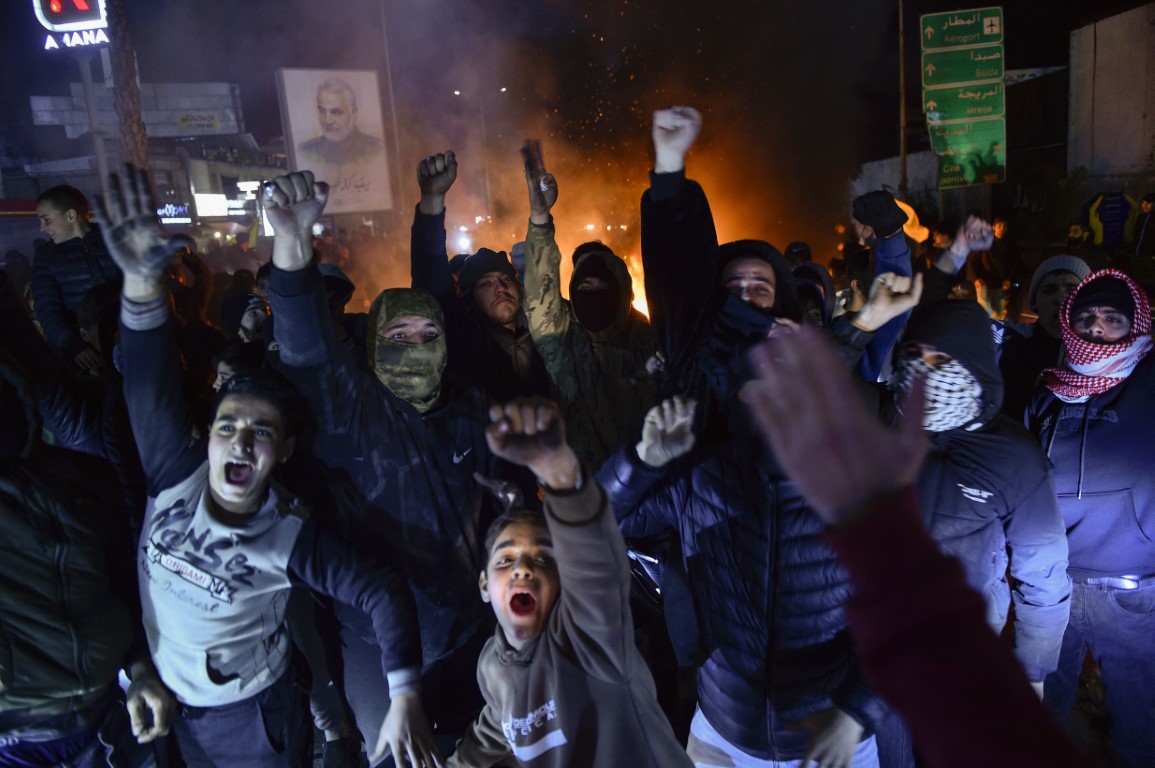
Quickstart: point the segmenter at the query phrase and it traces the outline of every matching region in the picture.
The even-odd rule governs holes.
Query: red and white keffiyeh
[[[1089,274],[1067,298],[1060,313],[1060,322],[1066,367],[1046,369],[1043,374],[1043,384],[1065,402],[1083,402],[1091,396],[1103,393],[1123,382],[1152,348],[1151,327],[1151,310],[1146,294],[1128,275],[1118,269],[1110,268]],[[1070,324],[1071,309],[1078,294],[1090,283],[1104,277],[1114,277],[1126,284],[1131,294],[1135,309],[1131,330],[1127,337],[1117,342],[1106,344],[1098,344],[1086,341],[1076,333]]]

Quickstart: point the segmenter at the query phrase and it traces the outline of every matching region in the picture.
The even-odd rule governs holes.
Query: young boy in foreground
[[[478,661],[478,680],[487,704],[448,762],[448,766],[491,766],[512,755],[524,766],[619,766],[667,768],[692,765],[656,702],[653,679],[633,643],[629,602],[629,570],[624,543],[602,489],[590,479],[565,439],[564,426],[556,403],[530,398],[491,408],[487,440],[494,455],[531,469],[545,490],[545,516],[525,510],[513,511],[494,521],[487,535],[488,566],[479,581],[482,600],[492,605],[499,625]]]

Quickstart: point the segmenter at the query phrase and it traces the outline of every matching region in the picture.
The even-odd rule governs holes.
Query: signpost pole
[[[898,0],[898,43],[899,65],[900,115],[900,159],[899,198],[905,201],[907,197],[908,185],[906,147],[906,133],[907,125],[906,102],[905,67],[904,0]]]
[[[101,185],[107,183],[109,169],[107,160],[104,133],[99,124],[91,67],[91,63],[94,57],[89,51],[75,55],[80,67],[81,78],[84,97],[89,123],[89,131],[93,141],[97,170]]]

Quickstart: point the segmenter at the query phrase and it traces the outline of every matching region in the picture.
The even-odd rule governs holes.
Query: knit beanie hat
[[[266,300],[258,294],[252,293],[246,293],[228,297],[222,302],[220,314],[222,331],[230,338],[236,337],[240,328],[242,319],[245,313],[251,306],[262,305],[268,314],[268,309]]]
[[[1128,285],[1117,278],[1109,276],[1105,276],[1096,279],[1082,287],[1072,302],[1069,317],[1073,318],[1084,309],[1095,306],[1105,306],[1110,307],[1122,313],[1127,317],[1129,322],[1133,323],[1135,315],[1135,303]]]
[[[505,252],[496,252],[487,248],[480,248],[477,252],[467,258],[458,273],[458,282],[462,296],[471,293],[476,283],[483,275],[493,272],[500,272],[516,279],[517,273]]]
[[[1028,295],[1028,307],[1032,308],[1036,306],[1037,292],[1042,281],[1048,274],[1058,271],[1066,271],[1075,274],[1081,282],[1090,272],[1089,266],[1079,257],[1072,255],[1057,255],[1044,260],[1036,269],[1031,279]]]

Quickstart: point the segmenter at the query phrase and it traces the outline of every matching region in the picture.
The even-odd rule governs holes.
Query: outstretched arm
[[[560,342],[569,327],[570,318],[565,306],[560,287],[560,273],[561,253],[555,238],[555,229],[550,211],[558,198],[557,180],[545,170],[540,140],[527,140],[521,149],[530,207],[530,220],[526,237],[526,250],[524,307],[531,335],[551,376],[557,377],[564,364],[565,351]]]
[[[110,255],[123,272],[121,332],[126,403],[148,483],[148,494],[154,496],[161,490],[186,477],[205,459],[203,430],[196,427],[183,392],[175,327],[170,311],[164,273],[178,246],[164,237],[146,172],[126,164],[122,176],[110,175],[110,197],[96,199],[96,212],[105,230]]]
[[[457,177],[457,163],[453,151],[429,156],[418,163],[416,174],[421,194],[411,230],[411,271],[412,287],[426,290],[437,299],[443,310],[448,314],[456,299],[446,246],[445,215],[444,197]]]
[[[675,384],[711,320],[711,308],[716,300],[719,265],[717,236],[708,202],[701,186],[685,178],[685,158],[701,129],[701,115],[689,106],[654,111],[652,135],[655,151],[655,160],[650,189],[644,193],[641,205],[641,243],[646,295],[650,310],[650,319],[668,375]]]
[[[562,590],[549,628],[556,641],[574,655],[582,668],[597,678],[619,680],[629,675],[630,653],[629,567],[625,546],[602,489],[585,474],[575,453],[566,442],[564,426],[557,403],[538,398],[527,398],[491,408],[487,438],[492,454],[531,470],[546,490],[545,507]]]

